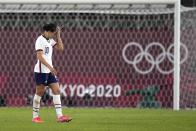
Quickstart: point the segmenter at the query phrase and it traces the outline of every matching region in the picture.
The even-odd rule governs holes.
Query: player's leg
[[[44,73],[35,73],[36,88],[36,92],[33,100],[33,116],[32,121],[35,122],[43,122],[39,117],[39,112],[41,97],[43,96],[45,89],[45,85],[48,78],[48,74]]]
[[[61,104],[60,95],[60,91],[58,83],[56,82],[57,83],[52,83],[49,85],[53,93],[53,102],[56,109],[57,116],[58,118],[62,116],[63,116],[62,111]]]
[[[41,84],[41,85],[36,86],[36,93],[33,100],[33,117],[32,121],[35,122],[44,122],[39,118],[39,114],[40,102],[42,96],[43,96],[45,88],[45,85]]]
[[[51,88],[52,91],[54,95],[53,96],[53,102],[56,109],[57,117],[57,121],[60,122],[67,122],[72,120],[73,119],[65,116],[63,116],[62,111],[61,102],[60,95],[60,91],[59,84],[57,79],[54,75],[50,74],[48,83],[50,88]]]
[[[52,83],[49,85],[54,95],[53,96],[53,102],[56,109],[57,117],[57,121],[60,122],[68,122],[72,120],[73,119],[66,116],[63,116],[62,111],[61,103],[60,94],[59,84],[56,82],[57,83]]]

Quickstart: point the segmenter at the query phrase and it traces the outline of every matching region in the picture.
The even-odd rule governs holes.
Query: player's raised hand
[[[61,39],[61,35],[60,37],[61,30],[59,26],[56,27],[57,37],[58,42],[57,46],[55,46],[56,49],[62,51],[64,49],[62,40]]]
[[[60,37],[61,30],[59,26],[58,25],[56,29],[57,31],[57,37]]]

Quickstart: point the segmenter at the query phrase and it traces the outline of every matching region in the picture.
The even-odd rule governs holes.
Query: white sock
[[[63,116],[62,111],[61,104],[60,95],[53,95],[53,102],[56,109],[57,116],[58,118],[62,116]]]
[[[39,113],[39,110],[41,97],[35,94],[33,101],[33,118],[34,118],[38,117]]]

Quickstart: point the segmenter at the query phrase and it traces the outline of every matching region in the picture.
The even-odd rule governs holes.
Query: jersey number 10
[[[48,54],[49,52],[49,47],[45,47],[45,54]]]

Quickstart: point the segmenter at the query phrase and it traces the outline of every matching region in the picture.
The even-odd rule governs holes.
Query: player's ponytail
[[[48,23],[50,24],[46,24],[43,26],[43,30],[46,31],[55,32],[56,31],[57,25],[53,23]]]

